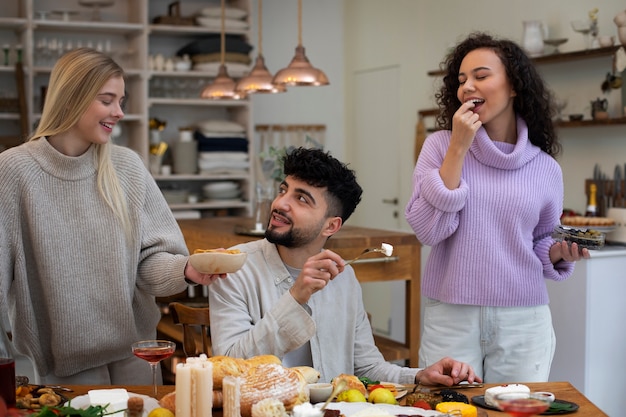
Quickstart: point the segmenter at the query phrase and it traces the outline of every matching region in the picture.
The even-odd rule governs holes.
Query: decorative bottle
[[[593,183],[589,187],[589,198],[587,207],[585,215],[587,217],[595,217],[598,215],[597,210],[597,185]]]

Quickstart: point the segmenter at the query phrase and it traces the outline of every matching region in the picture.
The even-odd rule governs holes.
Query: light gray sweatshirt
[[[241,269],[224,280],[218,280],[209,287],[212,344],[213,354],[246,358],[263,354],[272,354],[282,359],[286,354],[310,341],[313,367],[321,373],[320,381],[327,382],[342,373],[365,376],[371,379],[405,384],[414,383],[418,369],[402,367],[386,362],[374,342],[372,330],[363,305],[361,288],[352,268],[348,266],[321,291],[314,293],[305,306],[300,305],[288,292],[294,281],[281,259],[274,244],[264,239],[234,246],[247,254],[247,261]]]
[[[16,349],[31,359],[40,375],[54,374],[63,377],[131,356],[131,344],[136,341],[154,338],[160,314],[155,303],[155,296],[166,296],[185,290],[184,273],[188,252],[181,232],[159,189],[136,153],[129,149],[118,146],[112,146],[112,160],[125,194],[132,225],[132,237],[128,238],[118,220],[99,194],[96,183],[96,168],[93,145],[83,156],[71,157],[61,154],[43,137],[0,153],[0,312],[8,310]]]

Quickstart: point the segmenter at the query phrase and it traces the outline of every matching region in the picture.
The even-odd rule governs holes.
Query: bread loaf
[[[213,363],[213,386],[216,391],[222,388],[222,381],[225,376],[240,376],[248,369],[263,364],[281,364],[281,360],[276,355],[259,355],[246,359],[234,358],[227,356],[214,356],[207,359]]]
[[[282,365],[281,359],[274,355],[258,355],[244,360],[244,364],[248,367],[252,367],[264,364],[275,364]]]
[[[222,386],[222,381],[225,376],[239,376],[243,374],[247,368],[244,360],[225,356],[214,356],[207,359],[213,363],[213,386],[214,390],[221,390]]]
[[[263,364],[258,366],[249,368],[242,376],[241,393],[241,413],[242,417],[251,417],[251,413],[252,405],[266,398],[274,398],[281,401],[284,405],[287,411],[291,411],[295,405],[301,404],[309,400],[307,385],[306,381],[300,372],[275,364]]]

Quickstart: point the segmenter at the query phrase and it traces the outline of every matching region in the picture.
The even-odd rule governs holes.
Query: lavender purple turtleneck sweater
[[[562,213],[563,189],[562,171],[556,160],[529,141],[527,124],[518,116],[517,123],[518,136],[516,145],[490,140],[484,127],[480,128],[464,160],[460,186],[452,191],[445,186],[439,174],[439,169],[449,146],[451,131],[439,131],[426,138],[413,175],[413,194],[405,209],[406,218],[421,242],[432,247],[422,280],[422,295],[448,303],[488,306],[530,306],[547,304],[549,300],[544,279],[563,280],[573,274],[574,262],[559,261],[554,266],[549,260],[549,249],[554,243],[551,234]]]

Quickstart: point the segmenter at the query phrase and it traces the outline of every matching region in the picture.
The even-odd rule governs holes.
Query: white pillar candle
[[[175,403],[176,413],[176,417],[191,417],[191,368],[182,363],[176,365],[175,389],[176,393]]]
[[[213,364],[208,361],[204,361],[198,366],[192,369],[195,374],[196,388],[195,392],[196,410],[196,417],[212,417],[213,395]]]
[[[223,398],[223,417],[241,417],[240,408],[240,387],[241,383],[239,377],[227,376],[223,378],[222,386]]]

